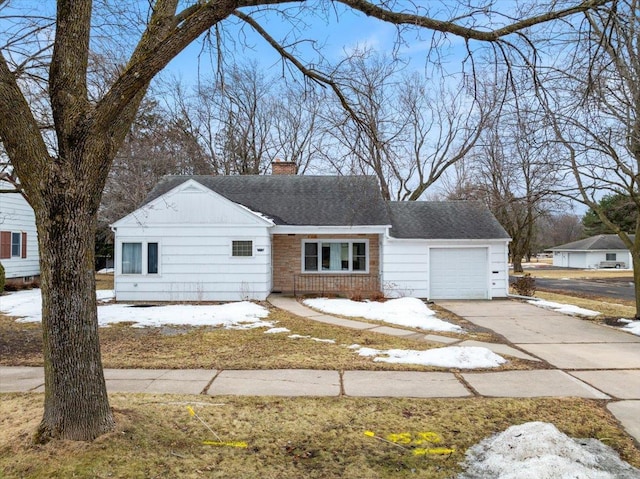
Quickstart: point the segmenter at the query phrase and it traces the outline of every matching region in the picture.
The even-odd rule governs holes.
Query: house
[[[6,283],[17,285],[32,282],[40,275],[37,236],[34,211],[22,195],[18,193],[0,193],[0,262],[5,270]],[[0,180],[0,190],[13,190],[14,188],[10,183]]]
[[[553,255],[553,265],[556,266],[574,268],[594,268],[605,267],[632,268],[632,261],[631,254],[617,234],[602,234],[551,248]],[[629,235],[633,242],[634,240],[634,235]]]
[[[444,202],[389,203],[382,198],[376,178],[364,176],[299,176],[291,174],[275,174],[268,176],[169,176],[161,180],[141,207],[112,225],[115,235],[115,299],[122,301],[205,301],[250,299],[263,300],[272,292],[370,295],[382,291],[389,296],[410,295],[427,298],[493,298],[507,296],[508,280],[507,255],[508,236],[487,209],[474,202]]]

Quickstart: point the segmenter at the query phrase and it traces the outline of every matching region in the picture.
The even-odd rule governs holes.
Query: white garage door
[[[489,299],[488,284],[488,271],[487,260],[488,252],[487,248],[430,248],[430,299]]]

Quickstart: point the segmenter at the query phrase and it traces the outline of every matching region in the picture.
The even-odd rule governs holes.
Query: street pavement
[[[540,290],[557,291],[567,291],[581,293],[601,297],[607,297],[635,301],[635,290],[632,277],[628,278],[586,279],[573,279],[569,278],[565,279],[541,278],[536,277],[535,280],[536,287]],[[519,277],[510,275],[510,281],[513,282]]]
[[[438,342],[445,346],[449,344],[487,347],[499,354],[541,362],[542,369],[523,371],[477,372],[469,371],[458,375],[448,372],[386,371],[345,371],[290,369],[282,370],[173,370],[163,369],[123,370],[105,369],[105,377],[108,391],[137,393],[277,396],[386,397],[433,398],[466,397],[577,397],[603,400],[625,429],[640,442],[640,337],[611,328],[546,310],[518,301],[441,301],[439,305],[478,325],[492,330],[505,340],[501,343],[486,343],[430,334],[330,316],[308,309],[292,298],[273,296],[269,298],[273,305],[309,319],[356,329],[409,338],[419,341]],[[0,367],[0,392],[44,392],[43,368],[34,367]]]

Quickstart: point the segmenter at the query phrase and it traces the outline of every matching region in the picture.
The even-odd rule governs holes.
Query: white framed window
[[[234,257],[253,257],[253,240],[233,240],[231,247],[231,255]]]
[[[616,261],[616,253],[606,253],[606,261]]]
[[[303,240],[302,249],[302,271],[307,272],[330,273],[368,273],[369,267],[369,245],[368,240],[332,240]]]
[[[143,269],[146,274],[158,274],[159,270],[159,244],[156,242],[122,242],[121,271],[122,274],[143,274]],[[145,253],[143,257],[143,249]]]

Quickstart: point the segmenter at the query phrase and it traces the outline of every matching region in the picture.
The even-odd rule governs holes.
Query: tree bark
[[[635,317],[636,320],[640,320],[640,250],[636,249],[631,251],[633,270],[634,281],[635,303],[636,310]]]
[[[522,262],[523,256],[519,254],[517,255],[514,254],[513,259],[513,267],[514,273],[523,273],[524,271],[523,272]]]
[[[44,414],[36,435],[36,442],[45,442],[53,438],[76,440],[91,440],[113,429],[115,424],[108,400],[100,353],[95,288],[94,265],[94,241],[97,215],[85,193],[86,185],[73,185],[74,192],[59,186],[54,186],[48,191],[46,211],[37,211],[43,304],[42,317],[44,341],[45,391]]]

